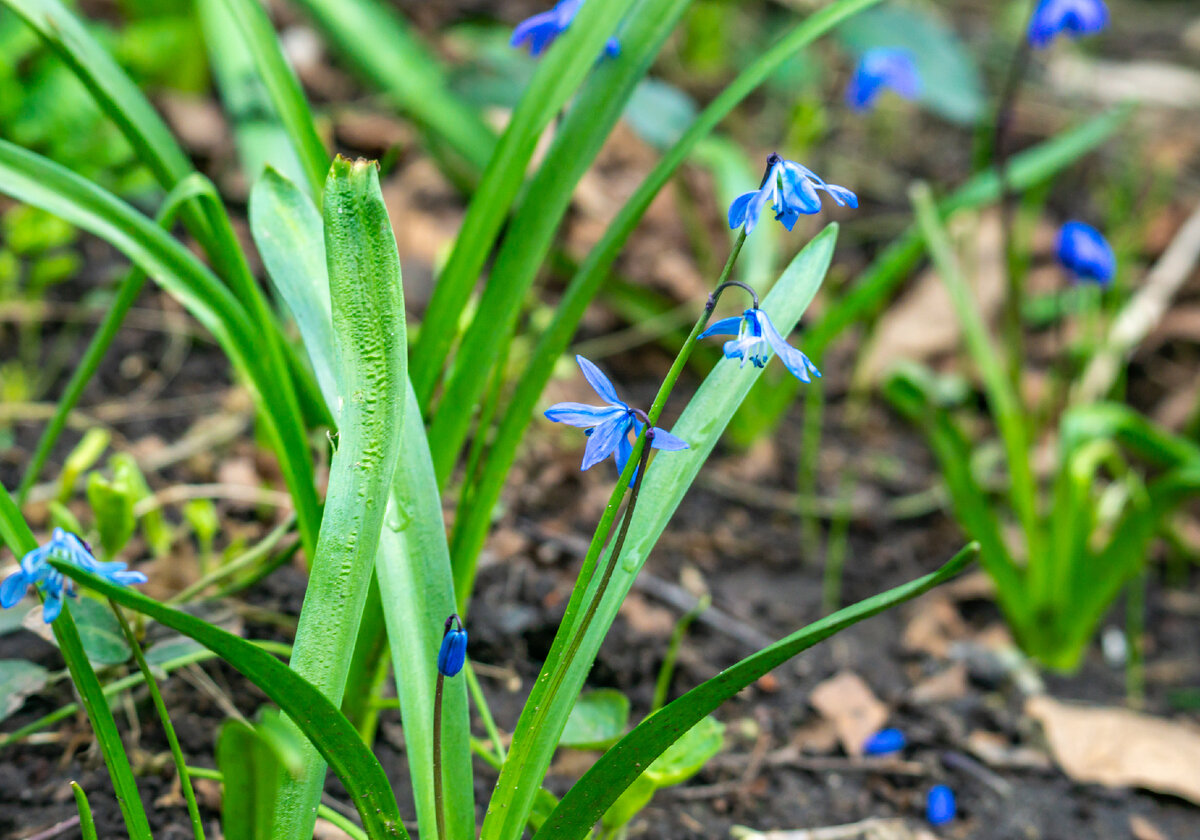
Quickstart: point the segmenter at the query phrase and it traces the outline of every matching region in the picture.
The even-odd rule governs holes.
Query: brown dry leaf
[[[833,724],[823,716],[812,720],[798,728],[792,740],[792,744],[805,754],[816,755],[827,755],[832,753],[838,744],[838,734]]]
[[[970,732],[966,740],[967,749],[975,756],[993,768],[1004,769],[1028,769],[1045,770],[1050,768],[1051,764],[1049,757],[1039,750],[1029,747],[1013,746],[1008,738],[1001,734],[979,730]]]
[[[675,617],[669,610],[653,604],[637,593],[630,593],[620,607],[619,612],[626,620],[632,629],[640,635],[668,638],[673,631],[675,624]]]
[[[950,600],[940,594],[927,596],[916,603],[914,614],[907,625],[902,637],[902,646],[906,651],[925,653],[937,658],[945,658],[948,654],[951,643],[966,638],[970,632],[958,610]]]
[[[1145,818],[1139,815],[1131,815],[1130,820],[1130,829],[1135,840],[1168,840],[1167,836],[1152,823]]]
[[[1200,806],[1200,731],[1182,724],[1117,708],[1094,708],[1064,704],[1045,696],[1030,698],[1025,712],[1041,723],[1055,758],[1065,773],[1075,780],[1113,786],[1133,786],[1182,797]]]
[[[841,743],[847,754],[856,757],[862,756],[862,747],[866,740],[886,724],[889,714],[888,708],[875,696],[868,685],[856,673],[844,671],[818,685],[810,696],[810,704],[834,725]]]
[[[967,690],[967,667],[965,663],[959,662],[921,681],[910,690],[909,699],[917,705],[943,702],[963,697]]]
[[[878,324],[860,369],[860,376],[867,382],[876,383],[901,359],[925,361],[954,352],[960,345],[960,326],[944,283],[933,270],[921,275],[914,286],[889,308]],[[975,298],[986,320],[998,311],[1003,301],[1002,230],[999,212],[988,212],[980,217],[970,254],[965,255],[964,268],[973,281]]]

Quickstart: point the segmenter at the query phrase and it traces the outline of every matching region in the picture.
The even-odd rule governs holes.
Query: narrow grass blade
[[[922,594],[957,575],[972,561],[979,548],[970,544],[934,573],[861,602],[806,627],[747,658],[695,688],[646,719],[607,752],[569,791],[535,835],[535,840],[574,840],[588,836],[595,824],[622,792],[638,778],[644,769],[701,720],[738,692],[776,667],[816,644],[857,623]]]
[[[647,501],[635,509],[622,554],[590,626],[568,668],[563,660],[580,621],[579,604],[592,595],[600,576],[592,574],[590,582],[581,577],[538,680],[534,684],[516,728],[511,746],[483,825],[483,840],[518,840],[565,723],[604,638],[641,567],[733,415],[761,373],[761,368],[739,366],[738,360],[722,359],[695,394],[670,432],[689,443],[689,449],[656,457],[646,473],[640,495]],[[828,270],[837,236],[837,225],[829,225],[793,261],[761,306],[784,336],[790,333],[815,295]],[[557,683],[547,677],[561,668],[567,669],[556,691],[550,688]],[[600,563],[610,562],[606,551]]]
[[[407,755],[422,836],[434,836],[433,781],[429,759],[437,656],[444,619],[456,609],[442,511],[422,420],[411,388],[406,388],[408,403],[404,410],[401,449],[376,563],[395,674],[406,675],[397,682],[402,717],[406,727]],[[251,204],[251,227],[273,282],[292,310],[320,380],[333,382],[333,343],[322,221],[309,199],[294,185],[276,173],[268,172],[255,188]],[[474,808],[467,705],[461,681],[449,681],[444,688],[444,767],[450,834],[455,838],[473,835]],[[327,394],[333,406],[337,401],[336,383]]]
[[[569,284],[557,306],[550,326],[542,333],[496,433],[495,441],[486,459],[484,472],[474,488],[471,509],[460,512],[451,541],[452,557],[457,573],[456,581],[460,603],[466,603],[471,592],[461,584],[473,582],[475,564],[486,537],[492,513],[536,405],[557,363],[574,335],[583,314],[604,283],[616,259],[654,199],[689,156],[697,143],[788,59],[847,18],[880,2],[880,0],[843,0],[811,15],[755,60],[699,115],[679,141],[671,148],[614,219]]]
[[[243,41],[256,66],[274,107],[288,134],[313,196],[320,197],[331,159],[318,133],[302,89],[282,52],[277,36],[265,9],[258,0],[224,0],[226,9],[238,25]]]
[[[326,182],[323,214],[337,376],[340,396],[337,447],[333,456],[321,528],[293,648],[291,667],[335,703],[340,703],[377,551],[388,497],[398,459],[406,366],[405,322],[399,261],[394,236],[380,190],[376,163],[363,160],[354,162],[338,157]],[[274,830],[280,838],[310,838],[324,780],[324,763],[314,749],[303,756],[303,771],[297,776],[284,775],[277,798]]]
[[[102,687],[85,653],[72,617],[70,599],[65,599],[62,611],[51,627],[77,692],[91,723],[112,781],[117,800],[131,840],[152,840],[152,835],[127,755]],[[0,485],[0,536],[16,557],[21,557],[37,547],[36,539],[6,488]]]
[[[588,73],[592,72],[605,44],[634,0],[610,0],[604,3],[583,4],[571,26],[543,56],[494,153],[469,206],[448,261],[437,281],[413,354],[411,376],[419,401],[427,407],[456,334],[457,324],[520,187],[541,135]],[[594,69],[597,74],[613,74],[617,69],[612,64]],[[626,62],[627,58],[617,58],[612,63]]]
[[[307,441],[299,417],[288,412],[287,407],[295,404],[295,396],[288,394],[290,372],[272,367],[273,353],[262,345],[264,327],[251,318],[234,294],[185,247],[136,210],[105,191],[44,158],[0,140],[0,192],[43,209],[109,242],[185,306],[222,346],[237,371],[255,386],[252,391],[296,508],[301,534],[307,549],[314,545],[320,519]]]
[[[360,740],[355,729],[324,695],[286,665],[255,645],[190,615],[163,605],[133,590],[109,582],[68,563],[54,561],[55,568],[73,580],[202,644],[249,679],[290,717],[326,760],[348,790],[370,838],[408,837],[385,773],[371,752]]]
[[[86,794],[78,783],[72,781],[70,784],[74,795],[80,819],[80,828],[82,840],[98,840],[97,834],[92,813]]]
[[[362,77],[382,91],[407,115],[437,141],[443,143],[464,159],[477,173],[485,169],[496,145],[496,136],[477,113],[451,91],[438,59],[410,29],[398,12],[379,0],[295,0],[295,4],[310,16],[341,57]]]
[[[444,487],[462,449],[474,415],[462,408],[478,403],[498,357],[502,357],[528,293],[551,248],[554,235],[566,213],[578,181],[590,167],[634,91],[692,0],[643,0],[622,33],[622,59],[596,70],[574,101],[557,130],[553,146],[529,184],[520,207],[506,232],[476,313],[462,341],[436,413],[430,423],[429,438],[439,485]],[[461,590],[465,583],[461,574],[456,582]]]

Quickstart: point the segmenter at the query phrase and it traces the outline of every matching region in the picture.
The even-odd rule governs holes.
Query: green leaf
[[[34,663],[23,660],[0,660],[0,722],[6,718],[21,707],[25,698],[40,691],[46,684],[49,674],[46,669]]]
[[[88,658],[93,664],[106,666],[122,664],[130,658],[131,651],[116,619],[106,605],[92,598],[82,596],[73,606],[73,614],[81,641]]]
[[[572,623],[564,619],[514,732],[509,758],[502,770],[484,825],[483,840],[515,840],[524,823],[534,794],[547,769],[563,727],[604,638],[643,563],[740,404],[761,373],[761,368],[739,366],[738,360],[722,359],[701,385],[670,432],[689,443],[689,449],[654,457],[643,481],[641,496],[649,501],[638,505],[633,515],[624,550],[588,630],[568,668],[562,662],[569,641],[578,631],[579,612]],[[837,237],[837,225],[829,225],[794,259],[761,306],[784,337],[791,333],[822,283],[831,260]],[[548,678],[565,667],[560,681]],[[595,573],[589,587],[596,587],[600,575]],[[578,603],[580,583],[570,603]],[[608,562],[607,551],[599,562]]]
[[[919,7],[888,5],[865,13],[843,24],[838,31],[839,38],[858,55],[876,47],[904,48],[912,53],[923,83],[921,100],[937,113],[952,121],[969,125],[976,123],[987,114],[987,104],[979,69],[971,53],[963,44],[953,30],[936,17],[932,10]]]
[[[87,497],[95,518],[95,524],[100,536],[100,544],[105,556],[111,559],[123,549],[135,530],[136,521],[133,508],[136,501],[133,490],[127,480],[117,477],[110,481],[98,472],[92,472],[89,477],[87,488]]]
[[[675,86],[656,79],[648,78],[637,85],[622,115],[643,140],[657,149],[664,150],[678,142],[697,116],[698,110],[692,98]]]
[[[609,808],[602,817],[602,823],[606,829],[613,830],[626,825],[650,802],[657,789],[656,785],[643,773],[628,786]]]
[[[614,689],[604,689],[584,693],[576,700],[559,740],[559,746],[588,750],[603,750],[615,743],[624,733],[629,720],[630,702],[624,694]]]
[[[435,832],[432,770],[426,757],[432,752],[431,730],[437,657],[444,619],[456,608],[441,504],[419,407],[409,386],[401,434],[403,442],[375,563],[395,673],[409,675],[397,683],[402,718],[406,725],[407,755],[421,832],[429,836]],[[300,190],[278,174],[270,173],[256,187],[251,209],[252,230],[274,285],[295,315],[307,350],[321,381],[331,383],[326,397],[337,406],[333,343],[322,220]],[[444,717],[443,752],[449,831],[456,837],[474,833],[474,812],[468,713],[465,681],[451,680],[444,685]]]
[[[682,737],[676,741],[647,768],[644,774],[658,788],[666,787],[680,784],[699,772],[708,761],[720,752],[724,745],[725,725],[711,716],[705,716]]]
[[[276,749],[276,743],[267,740],[257,727],[236,719],[228,719],[222,725],[217,739],[216,752],[217,769],[222,772],[221,826],[226,840],[272,840],[273,787],[272,780],[284,771],[284,765]]]
[[[336,707],[315,688],[286,665],[252,644],[195,617],[163,605],[137,592],[86,572],[71,564],[56,560],[51,563],[66,576],[127,608],[137,611],[160,623],[201,643],[245,676],[285,712],[320,752],[346,788],[360,814],[365,829],[371,838],[407,837],[394,796],[382,767],[358,736],[357,732]]]
[[[740,662],[685,694],[645,720],[604,755],[571,789],[533,840],[574,840],[585,837],[596,822],[640,775],[647,762],[656,760],[680,737],[735,694],[790,658],[844,629],[923,593],[960,573],[977,553],[977,546],[971,544],[936,572],[837,612],[798,631]]]
[[[179,659],[186,657],[192,657],[204,649],[203,645],[193,639],[182,636],[178,636],[157,642],[145,651],[145,658],[148,664],[160,667]]]
[[[335,371],[339,388],[338,445],[333,455],[323,518],[293,648],[291,668],[339,705],[345,689],[349,665],[375,563],[391,485],[397,467],[406,377],[406,338],[400,267],[393,231],[379,187],[377,164],[363,160],[352,162],[338,156],[330,170],[324,193],[324,227],[334,339]],[[276,801],[274,830],[279,838],[310,838],[326,769],[320,755],[307,748],[299,778],[283,777]]]
[[[98,837],[89,803],[85,793],[78,783],[72,781],[70,784],[73,792],[79,814],[82,840],[98,840]]]

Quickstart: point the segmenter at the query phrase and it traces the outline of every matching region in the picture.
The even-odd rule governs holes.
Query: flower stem
[[[434,781],[435,814],[437,835],[437,840],[446,840],[446,822],[443,785],[442,760],[442,732],[444,676],[439,669],[437,677],[435,691],[434,714],[432,744],[432,766]]]
[[[157,683],[145,658],[141,646],[125,616],[115,601],[109,598],[109,605],[118,621],[144,679],[168,741],[177,772],[196,840],[206,840],[189,772],[178,739]]]

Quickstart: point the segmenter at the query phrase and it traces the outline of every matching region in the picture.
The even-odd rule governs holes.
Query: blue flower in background
[[[523,21],[515,28],[510,42],[513,47],[519,48],[527,43],[532,57],[538,57],[553,43],[556,38],[568,29],[585,0],[560,0],[552,10],[532,16]],[[605,55],[616,58],[620,53],[620,43],[615,37],[609,39],[605,47]]]
[[[909,50],[898,48],[872,48],[863,53],[846,90],[846,101],[854,111],[863,111],[872,107],[883,91],[889,88],[905,99],[914,100],[920,96],[923,86],[913,55]]]
[[[464,666],[466,656],[467,634],[457,614],[452,614],[446,621],[444,633],[439,652],[437,665],[439,673],[446,677],[452,677],[458,674]]]
[[[795,162],[782,159],[778,154],[772,154],[768,160],[768,170],[760,189],[740,195],[732,204],[729,211],[729,223],[731,230],[743,226],[747,235],[753,230],[764,208],[770,203],[776,217],[789,231],[793,229],[800,215],[816,214],[822,209],[818,189],[827,192],[839,206],[858,207],[857,196],[846,188],[826,183],[809,169]]]
[[[581,356],[576,356],[576,360],[590,385],[607,405],[600,407],[571,402],[558,403],[545,411],[545,416],[553,421],[585,429],[588,439],[581,468],[584,472],[609,456],[614,454],[618,470],[623,471],[632,451],[632,442],[642,431],[644,424],[637,411],[619,399],[611,382],[593,363]],[[688,448],[688,443],[655,426],[652,448],[666,451],[676,451]]]
[[[888,728],[879,731],[866,740],[862,748],[864,755],[875,756],[888,755],[902,751],[907,745],[906,737],[900,729]]]
[[[1048,46],[1061,33],[1074,38],[1099,32],[1108,25],[1109,13],[1103,0],[1040,0],[1030,21],[1028,32],[1028,38],[1031,45],[1039,49]]]
[[[723,319],[710,326],[699,336],[697,340],[716,335],[736,335],[724,344],[724,356],[729,359],[740,358],[743,366],[747,360],[759,368],[765,367],[772,350],[779,356],[786,368],[802,382],[809,383],[812,376],[821,377],[820,372],[809,358],[802,352],[790,346],[776,329],[764,311],[757,309],[746,309],[742,316]]]
[[[955,794],[947,785],[936,785],[929,790],[926,799],[926,819],[931,825],[940,826],[950,822],[955,818],[957,809]]]
[[[1109,286],[1116,272],[1116,260],[1113,250],[1102,234],[1095,228],[1085,223],[1077,221],[1068,221],[1059,232],[1056,252],[1059,262],[1079,280],[1092,282],[1102,287]]]
[[[6,578],[0,585],[0,607],[10,608],[21,600],[30,586],[36,586],[44,597],[43,618],[46,623],[52,623],[61,613],[64,594],[74,594],[74,585],[49,564],[49,559],[56,559],[66,561],[117,584],[125,585],[146,583],[147,577],[140,572],[127,570],[126,564],[119,562],[103,562],[96,559],[86,544],[76,536],[60,528],[56,528],[49,542],[27,553],[20,562],[20,569]]]

